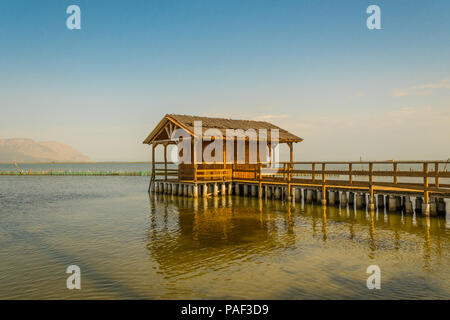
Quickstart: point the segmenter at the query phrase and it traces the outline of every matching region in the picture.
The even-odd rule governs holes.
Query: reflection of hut
[[[295,244],[295,235],[291,233],[289,224],[281,224],[271,212],[282,205],[276,201],[262,209],[270,212],[262,218],[257,199],[239,198],[233,200],[233,206],[229,206],[222,203],[230,199],[224,198],[217,202],[218,198],[208,199],[195,199],[183,197],[176,197],[169,201],[164,196],[152,195],[150,199],[150,207],[151,213],[147,233],[147,248],[151,256],[158,262],[160,270],[167,276],[185,275],[196,272],[200,269],[214,268],[238,261],[244,255],[249,259],[257,259],[278,253],[280,248],[292,248]],[[287,236],[280,237],[280,233]],[[290,218],[285,216],[286,221]]]
[[[142,143],[152,145],[153,179],[157,176],[164,176],[163,181],[203,182],[212,181],[230,181],[234,178],[249,179],[254,179],[256,170],[262,165],[270,164],[275,160],[273,151],[280,144],[287,144],[290,150],[290,161],[293,162],[293,143],[299,142],[303,140],[285,130],[265,121],[237,120],[183,115],[167,114]],[[187,154],[179,155],[189,159],[188,163],[179,164],[176,169],[168,167],[167,146],[177,144],[186,139],[190,144],[190,158]],[[155,148],[160,144],[164,146],[164,162],[155,162]],[[212,158],[210,159],[204,157],[205,151],[211,151]],[[164,168],[157,168],[156,164],[163,164]],[[216,144],[219,139],[221,144]],[[180,136],[180,132],[186,135]],[[177,178],[168,179],[172,176]]]

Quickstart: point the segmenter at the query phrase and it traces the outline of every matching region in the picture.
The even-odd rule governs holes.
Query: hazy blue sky
[[[274,1],[212,1],[157,1],[48,1],[0,0],[0,138],[26,137],[38,140],[53,140],[70,144],[95,160],[150,160],[150,147],[140,144],[165,113],[177,113],[267,120],[284,127],[306,140],[295,147],[296,160],[335,159],[425,159],[450,158],[450,1],[322,1],[318,0]],[[66,7],[72,4],[80,5],[82,15],[82,30],[66,29]],[[368,30],[366,8],[371,4],[380,5],[382,30]]]

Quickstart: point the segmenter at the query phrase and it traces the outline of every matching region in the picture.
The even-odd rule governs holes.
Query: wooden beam
[[[293,163],[293,143],[288,143],[288,145],[290,149],[290,162],[292,166]]]
[[[315,173],[316,169],[315,171],[315,165],[317,164],[313,163],[312,166],[312,181],[315,182]]]
[[[227,163],[226,156],[226,142],[224,141],[222,142],[223,146],[223,167],[225,170],[226,166],[226,161]]]
[[[269,162],[271,168],[273,163],[272,160],[272,142],[270,141],[268,145],[269,145]]]
[[[322,205],[325,205],[326,203],[326,164],[324,163],[322,163],[322,200],[321,198]]]
[[[168,177],[167,172],[167,148],[168,144],[166,142],[164,145],[164,168],[165,176],[165,180],[167,180],[167,175]]]
[[[428,163],[424,162],[426,163],[423,163],[424,187],[424,203],[427,204],[429,203],[429,194],[428,187],[429,189],[428,172]]]
[[[196,141],[195,137],[190,138],[192,139],[191,145],[192,149],[193,168],[194,183],[195,182],[196,182],[198,178],[197,175],[198,166],[197,161],[198,163],[197,159],[196,144],[195,146]]]
[[[352,167],[352,163],[349,163],[349,183],[352,184],[353,182]]]
[[[155,165],[155,152],[157,144],[152,144],[152,172],[156,171],[155,170],[154,163]]]
[[[397,184],[398,182],[397,174],[398,170],[398,165],[395,161],[393,164],[394,178],[393,177],[394,181],[393,180],[394,184]]]
[[[256,160],[257,164],[260,163],[259,150],[259,141],[257,138],[256,145],[256,151],[257,155],[256,156]]]
[[[289,183],[292,179],[293,162],[293,142],[289,143],[288,144],[290,151],[290,158],[289,173],[289,177],[288,175]],[[290,194],[290,190],[288,192],[289,196]],[[289,188],[290,189],[290,185]]]
[[[155,182],[154,183],[155,177],[155,151],[157,144],[152,144],[152,172],[149,185],[148,192],[150,193]]]
[[[374,194],[373,177],[373,163],[369,163],[369,188],[370,204],[373,205],[374,203]]]
[[[438,188],[439,188],[439,163],[435,163],[435,187]]]
[[[169,140],[171,138],[170,131],[168,127],[169,126],[165,126],[164,128],[168,137]]]

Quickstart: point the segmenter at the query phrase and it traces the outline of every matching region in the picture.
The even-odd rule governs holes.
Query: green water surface
[[[26,177],[6,176],[0,178],[0,299],[214,299],[218,298],[249,299],[415,299],[450,299],[450,222],[444,217],[425,217],[379,212],[373,213],[346,208],[330,207],[326,208],[316,205],[288,204],[283,202],[230,196],[213,198],[207,200],[147,194],[148,177]],[[82,290],[67,290],[66,285],[66,267],[77,264],[81,270]],[[370,290],[366,288],[367,268],[372,264],[381,268],[381,290]]]

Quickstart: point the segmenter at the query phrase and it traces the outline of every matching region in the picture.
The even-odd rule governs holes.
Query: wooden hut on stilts
[[[274,150],[278,150],[280,144],[287,144],[290,151],[290,163],[292,168],[293,156],[293,144],[303,140],[295,135],[266,121],[241,120],[171,114],[167,114],[158,124],[142,143],[152,145],[152,172],[149,189],[159,192],[182,194],[186,193],[195,197],[201,193],[205,195],[232,192],[232,182],[251,183],[251,188],[258,187],[256,192],[262,195],[261,168],[269,168],[280,161],[276,157]],[[190,143],[190,150],[178,150],[177,158],[184,158],[183,163],[174,164],[168,160],[168,146],[173,145],[179,146],[182,141]],[[163,161],[155,161],[156,149],[158,145],[163,145]],[[212,150],[212,157],[206,157],[204,152]],[[288,196],[290,196],[290,186],[288,186]],[[284,163],[285,168],[289,167],[288,163]],[[211,148],[211,144],[215,144],[216,148]],[[223,140],[217,145],[218,139]],[[190,161],[185,161],[187,156]],[[220,146],[221,150],[216,146]]]

